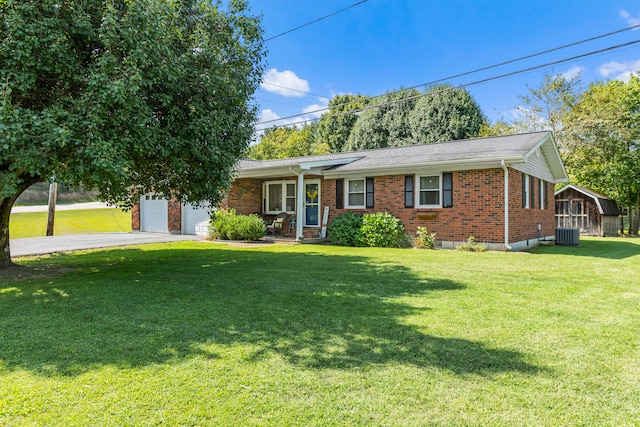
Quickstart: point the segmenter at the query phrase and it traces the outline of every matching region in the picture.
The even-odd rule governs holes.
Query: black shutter
[[[453,190],[452,185],[452,173],[443,173],[442,177],[443,181],[443,208],[449,208],[453,206],[452,197]]]
[[[366,178],[366,208],[374,208],[374,178]]]
[[[535,184],[536,180],[535,177],[531,176],[530,179],[530,194],[531,206],[530,204],[531,209],[535,209],[535,199],[536,201],[535,194]]]
[[[405,178],[405,208],[414,208],[414,175],[406,175]]]
[[[543,182],[544,196],[544,207],[545,209],[549,209],[548,200],[548,189],[547,182],[545,181]]]
[[[344,180],[342,179],[336,179],[336,209],[343,209],[344,207]]]

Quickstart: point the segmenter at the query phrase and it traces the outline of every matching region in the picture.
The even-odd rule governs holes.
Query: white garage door
[[[140,206],[140,230],[143,232],[153,232],[168,233],[168,204],[166,199],[160,198],[153,195],[146,195],[141,197]]]
[[[208,227],[211,213],[211,209],[208,205],[204,207],[199,207],[189,204],[183,205],[182,218],[182,234],[206,236],[208,232]]]

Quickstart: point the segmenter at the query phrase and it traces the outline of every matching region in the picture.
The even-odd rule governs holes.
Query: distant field
[[[114,232],[131,232],[131,212],[125,212],[115,209],[102,209],[80,210],[57,211],[55,217],[54,235],[84,234],[91,233]],[[12,239],[45,236],[46,232],[47,218],[47,212],[37,212],[33,213],[19,213],[11,215],[10,224],[10,235]]]

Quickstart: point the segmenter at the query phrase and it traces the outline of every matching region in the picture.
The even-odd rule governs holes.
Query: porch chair
[[[270,224],[266,224],[266,231],[267,235],[274,235],[279,234],[284,235],[285,227],[285,221],[289,215],[285,212],[282,212],[277,215],[275,220]]]

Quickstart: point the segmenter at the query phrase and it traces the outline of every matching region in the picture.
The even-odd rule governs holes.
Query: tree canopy
[[[305,125],[299,129],[294,127],[275,127],[266,130],[262,136],[259,143],[249,148],[247,152],[247,157],[256,160],[265,160],[306,156],[316,154],[324,154],[330,152],[328,144],[322,142],[317,135],[317,129],[318,125],[313,123]]]
[[[630,233],[637,234],[639,225],[638,212],[640,205],[640,77],[632,76],[628,82],[613,80],[606,82],[595,82],[581,95],[576,105],[566,116],[564,121],[566,142],[564,155],[568,171],[575,181],[610,196],[622,206],[635,206],[635,217],[630,214]]]
[[[10,265],[8,222],[11,207],[21,192],[34,183],[55,177],[73,185],[97,189],[102,200],[132,206],[141,194],[152,191],[184,201],[216,203],[231,179],[233,165],[249,144],[257,109],[250,99],[260,83],[263,67],[264,52],[260,20],[249,13],[245,0],[234,0],[224,7],[220,1],[190,0],[179,1],[163,0],[118,1],[88,0],[45,0],[34,2],[6,0],[0,3],[0,153],[0,268]]]
[[[331,152],[338,152],[342,151],[358,118],[358,112],[364,108],[368,103],[369,97],[361,95],[356,95],[347,94],[343,95],[337,95],[328,102],[329,111],[323,114],[318,124],[318,135],[320,139],[328,144]]]

